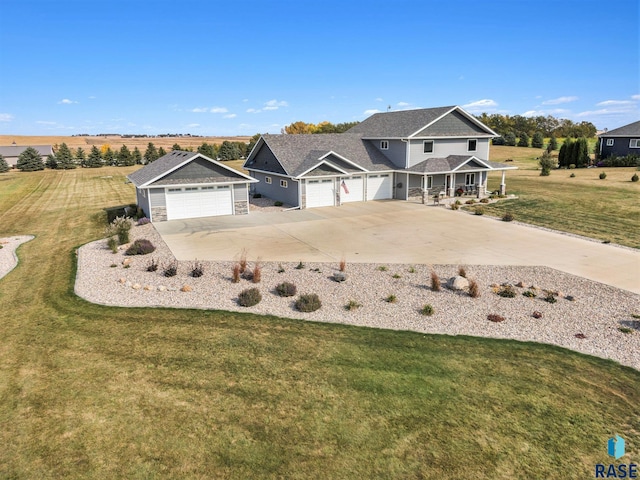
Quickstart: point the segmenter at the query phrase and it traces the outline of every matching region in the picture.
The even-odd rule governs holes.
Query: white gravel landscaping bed
[[[151,224],[132,228],[131,240],[142,238],[150,240],[157,248],[155,252],[142,256],[124,256],[124,249],[113,255],[103,239],[79,248],[75,291],[81,297],[94,303],[117,306],[213,309],[275,315],[281,317],[430,333],[504,338],[553,344],[588,354],[611,359],[640,370],[640,320],[631,316],[640,314],[640,295],[543,267],[465,266],[468,278],[475,279],[480,286],[481,297],[475,298],[443,288],[439,293],[429,289],[431,269],[435,270],[444,283],[448,278],[457,274],[458,265],[414,265],[349,263],[348,257],[346,268],[348,279],[340,284],[331,278],[339,264],[309,263],[296,270],[297,263],[263,263],[261,283],[256,284],[242,278],[239,283],[231,283],[234,262],[202,262],[205,274],[199,278],[189,276],[194,262],[178,262],[178,274],[170,279],[163,276],[163,268],[175,259]],[[298,312],[293,305],[297,297],[281,298],[274,293],[275,286],[284,281],[294,283],[299,293],[316,293],[322,302],[322,309],[311,313]],[[534,285],[540,288],[538,298],[527,298],[521,294],[528,288],[516,288],[516,298],[502,298],[495,293],[490,285],[506,283],[517,285],[520,281],[527,287]],[[258,287],[263,300],[254,307],[242,307],[237,304],[237,296],[243,289]],[[545,289],[562,292],[554,305],[543,300]],[[423,316],[419,310],[426,304],[431,304],[436,312],[431,316]],[[161,264],[157,272],[147,272],[146,268],[153,258]],[[498,314],[506,319],[496,324],[486,319],[488,314]],[[348,312],[344,305],[353,299],[362,306]],[[249,269],[253,269],[256,260],[248,251]],[[395,304],[384,301],[390,294],[397,297]],[[542,319],[532,317],[534,311],[542,312]],[[630,328],[632,333],[624,333],[618,328]],[[122,264],[127,258],[131,261],[128,268]],[[192,291],[180,291],[187,284]],[[586,338],[577,338],[575,334],[583,334]]]
[[[0,257],[0,279],[6,275],[18,265],[18,258],[16,254],[16,250],[21,244],[31,240],[35,237],[31,235],[21,235],[3,238],[0,238]]]

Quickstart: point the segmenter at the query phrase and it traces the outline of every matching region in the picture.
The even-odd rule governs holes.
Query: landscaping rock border
[[[19,260],[16,254],[17,249],[20,245],[29,241],[36,237],[32,235],[18,235],[20,236],[15,236],[0,238],[0,244],[3,248],[0,249],[0,279],[6,275],[17,266]]]

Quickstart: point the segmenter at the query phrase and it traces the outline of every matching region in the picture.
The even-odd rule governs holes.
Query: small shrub
[[[512,213],[510,212],[505,212],[505,213],[502,218],[502,221],[509,222],[513,221],[514,219],[514,217]]]
[[[490,200],[487,198],[482,198],[481,200],[480,198],[480,203],[486,204],[489,203]]]
[[[142,217],[138,219],[137,224],[139,226],[145,225],[150,223],[150,219],[146,217]]]
[[[461,265],[458,269],[458,275],[462,277],[466,278],[467,274],[465,268],[462,266]]]
[[[163,274],[166,277],[173,277],[177,275],[177,265],[175,262],[170,264],[164,269]]]
[[[393,275],[392,278],[397,279],[401,278],[401,275],[400,275],[396,273],[396,274]]]
[[[109,266],[112,268],[118,267],[117,266],[117,264],[114,263]],[[0,248],[2,248],[1,245]]]
[[[571,173],[570,176],[570,178],[575,178],[576,177],[575,173]]]
[[[413,267],[409,267],[408,272],[411,273],[415,273],[416,271],[414,267],[412,266]]]
[[[203,264],[196,262],[192,267],[191,272],[191,276],[195,278],[203,277],[204,273],[204,268]]]
[[[246,269],[247,265],[247,250],[243,249],[241,252],[239,261],[240,273],[244,273]]]
[[[552,292],[547,292],[547,293],[544,299],[547,302],[551,304],[553,304],[557,302],[557,300],[555,296]]]
[[[345,306],[345,309],[349,311],[354,310],[362,306],[361,304],[354,300],[350,300]]]
[[[435,271],[431,271],[430,277],[431,279],[431,290],[437,292],[441,290],[441,282],[439,277]]]
[[[640,315],[636,314],[631,314],[631,317],[635,319],[640,319]]]
[[[484,214],[484,208],[481,206],[477,206],[474,211],[474,215],[478,215],[479,216]]]
[[[536,293],[531,290],[524,291],[522,295],[529,298],[536,298]]]
[[[599,175],[599,179],[603,180],[606,179],[607,175],[605,172],[601,172]]]
[[[631,177],[631,181],[633,182],[637,182],[639,181],[639,177],[638,175],[634,173],[635,174]]]
[[[321,302],[317,294],[304,294],[299,296],[295,303],[297,309],[302,312],[312,312],[318,310],[321,306]]]
[[[569,169],[575,169],[576,167],[576,165],[574,164],[570,164],[569,167]]]
[[[542,313],[538,311],[534,311],[532,315],[534,318],[538,319],[542,318],[543,314]]]
[[[504,298],[513,298],[516,296],[516,292],[513,286],[509,285],[504,285],[495,293],[500,296]]]
[[[380,266],[376,269],[378,270],[382,272],[388,271],[386,270],[389,269],[385,266]]]
[[[480,297],[480,289],[478,284],[476,280],[471,279],[470,281],[469,279],[469,296],[473,298],[477,298]]]
[[[476,203],[477,202],[473,199],[470,199],[466,201],[465,204],[470,205],[472,205]]]
[[[395,303],[397,302],[397,298],[394,294],[390,294],[389,296],[385,298],[385,301],[388,303]]]
[[[258,288],[250,288],[242,291],[238,296],[238,305],[245,307],[249,307],[257,305],[261,301],[262,297]]]
[[[107,242],[108,247],[115,255],[118,251],[118,242],[116,238],[117,237],[111,237],[109,238]]]
[[[458,210],[460,206],[459,200],[451,204],[451,209],[454,210]]]
[[[253,283],[260,283],[261,279],[261,275],[262,267],[259,263],[256,263],[253,270],[253,274],[252,279]]]
[[[305,266],[301,260],[298,265],[294,268],[300,270],[305,268]]]
[[[432,305],[428,304],[425,304],[420,311],[421,314],[426,316],[430,316],[434,314],[434,309]]]
[[[283,206],[283,202],[281,201],[275,201],[274,204],[274,206],[278,207]]]
[[[130,264],[126,264],[122,267],[125,269],[127,269],[131,267],[131,266]]]
[[[497,314],[489,314],[487,317],[488,320],[494,322],[501,322],[505,321],[505,318],[504,317]]]
[[[285,269],[284,268],[281,263],[280,265],[279,263],[277,273],[285,273]]]
[[[281,297],[290,297],[295,295],[297,291],[296,286],[292,283],[288,282],[284,282],[276,285],[276,290],[277,294]]]
[[[240,264],[236,264],[233,266],[232,273],[232,283],[239,283],[241,274],[240,270],[241,270]]]
[[[133,244],[126,250],[125,254],[130,256],[135,255],[145,255],[151,253],[155,250],[155,246],[149,240],[145,239],[138,239],[133,242]]]
[[[346,260],[344,257],[340,260],[339,267],[339,271],[341,272],[345,272],[346,268]]]
[[[632,334],[633,333],[633,329],[626,327],[618,327],[618,330],[622,333],[628,334]]]
[[[154,272],[158,270],[159,264],[157,260],[155,259],[151,259],[150,263],[147,266],[146,270],[149,272]]]

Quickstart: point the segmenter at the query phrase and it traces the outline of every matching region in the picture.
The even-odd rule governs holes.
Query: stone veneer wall
[[[154,222],[166,221],[167,219],[167,211],[166,207],[152,207],[151,210],[152,217]]]
[[[234,207],[235,215],[240,215],[247,214],[249,213],[248,202],[249,201],[235,201],[234,203]]]

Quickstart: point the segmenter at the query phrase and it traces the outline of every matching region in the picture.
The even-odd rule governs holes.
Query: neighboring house
[[[610,131],[605,132],[599,135],[600,143],[599,158],[603,159],[612,156],[624,156],[632,154],[640,155],[640,120]]]
[[[249,184],[258,181],[200,153],[175,150],[127,176],[136,188],[137,204],[151,221],[159,221],[225,215],[249,214]]]
[[[14,168],[16,167],[19,155],[23,152],[29,147],[34,148],[41,156],[43,161],[46,161],[48,155],[53,154],[53,150],[51,145],[37,145],[23,146],[11,145],[9,146],[0,146],[0,155],[2,155],[7,162],[10,167]]]
[[[498,135],[458,106],[376,113],[343,134],[279,135],[262,135],[243,166],[260,182],[252,187],[255,192],[300,208],[340,205],[347,202],[395,198],[405,200],[422,194],[453,196],[459,190],[481,197],[486,194],[487,176],[490,171],[502,171],[501,192],[505,191],[505,171],[517,168],[488,161],[490,139]]]

